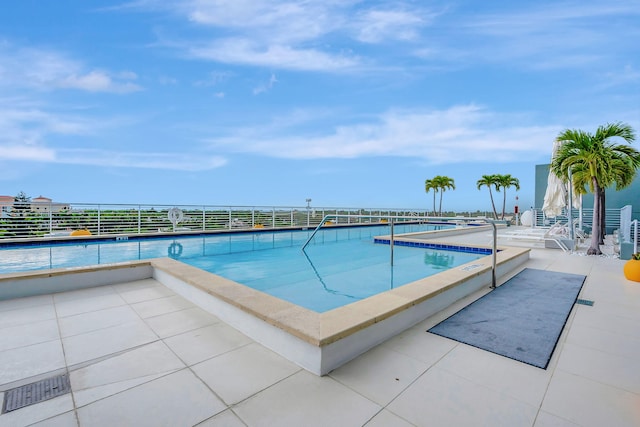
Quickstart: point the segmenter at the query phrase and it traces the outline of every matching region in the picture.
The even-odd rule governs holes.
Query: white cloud
[[[493,14],[477,15],[456,22],[456,34],[452,33],[453,45],[467,52],[467,59],[471,61],[496,62],[513,64],[516,59],[520,66],[542,69],[581,68],[599,63],[611,63],[605,58],[613,58],[620,48],[625,49],[634,43],[630,34],[637,33],[637,21],[640,16],[640,10],[636,2],[622,2],[609,3],[603,2],[583,2],[579,4],[568,2],[558,2],[542,6],[534,5],[523,10]]]
[[[599,87],[602,89],[617,86],[629,84],[636,84],[640,83],[640,71],[635,69],[630,65],[626,65],[621,69],[614,72],[609,72],[604,75],[603,82]]]
[[[83,75],[70,75],[57,82],[58,87],[65,88],[70,88],[88,91],[91,92],[110,92],[121,93],[134,92],[141,89],[139,86],[130,82],[116,82],[106,73],[99,71],[92,71]]]
[[[5,145],[0,143],[0,161],[25,161],[48,162],[54,162],[56,158],[56,155],[54,150],[45,147],[41,147],[26,145]]]
[[[414,11],[392,10],[367,10],[360,14],[353,25],[356,30],[356,38],[362,42],[371,43],[378,43],[393,40],[416,40],[419,36],[419,30],[425,23],[422,17]]]
[[[414,41],[419,38],[420,31],[435,15],[429,12],[422,6],[400,1],[380,8],[360,0],[185,0],[172,7],[173,12],[186,18],[210,36],[201,36],[199,41],[192,40],[169,44],[184,48],[192,57],[225,63],[298,70],[334,72],[354,69],[363,65],[363,58],[351,52],[364,44]]]
[[[230,79],[233,74],[229,72],[225,72],[215,71],[210,73],[205,79],[199,80],[194,83],[194,86],[201,87],[206,87],[217,86],[224,83]]]
[[[69,89],[74,89],[92,92],[126,93],[138,91],[143,88],[132,82],[138,78],[136,74],[127,70],[114,73],[101,70],[90,70],[78,60],[71,59],[65,54],[51,50],[32,48],[23,48],[5,43],[0,48],[0,85],[34,88],[42,90]]]
[[[192,22],[207,26],[231,29],[241,33],[254,33],[259,40],[267,40],[268,43],[287,44],[316,39],[330,32],[344,24],[346,17],[341,14],[341,10],[349,6],[349,1],[342,2],[310,0],[299,1],[243,0],[193,0],[183,3],[179,10],[187,15]]]
[[[91,165],[105,167],[118,167],[152,169],[173,170],[196,172],[218,168],[223,166],[228,162],[224,157],[197,153],[187,154],[183,153],[153,152],[135,152],[94,150],[59,149],[56,163],[83,165]]]
[[[166,152],[140,152],[88,149],[74,149],[60,146],[59,136],[81,136],[86,138],[85,144],[92,144],[92,133],[103,128],[108,119],[102,118],[99,123],[85,119],[48,111],[41,107],[19,98],[4,99],[0,98],[0,162],[14,161],[46,163],[92,165],[106,167],[117,167],[195,171],[214,169],[227,164],[224,157],[201,152],[182,153]]]
[[[301,136],[290,137],[283,126],[246,128],[233,135],[208,141],[215,147],[224,150],[246,152],[272,157],[300,159],[369,157],[374,156],[395,156],[419,158],[434,164],[447,164],[478,161],[511,162],[547,155],[557,133],[562,129],[558,126],[536,126],[530,125],[506,126],[502,123],[512,123],[516,116],[497,114],[475,105],[463,105],[444,110],[395,110],[384,113],[369,121],[352,125],[336,126],[324,135],[313,135],[295,132]]]
[[[256,95],[269,91],[273,88],[273,87],[278,81],[275,75],[276,74],[271,74],[269,81],[265,83],[260,84],[260,85],[253,89],[253,94]]]
[[[331,55],[315,49],[298,49],[282,45],[272,45],[266,46],[248,39],[221,39],[205,45],[188,47],[189,54],[196,58],[206,59],[224,63],[260,66],[267,66],[273,68],[314,71],[336,71],[353,68],[360,64],[358,58],[346,55]]]

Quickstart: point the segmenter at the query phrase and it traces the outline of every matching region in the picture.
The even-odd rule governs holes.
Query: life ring
[[[91,235],[91,232],[87,229],[78,229],[80,230],[75,230],[70,233],[69,235],[72,236],[86,236]]]
[[[168,248],[168,256],[174,259],[176,259],[180,257],[183,251],[183,247],[181,243],[173,242]]]
[[[168,218],[170,222],[174,225],[178,224],[180,222],[184,219],[184,214],[182,210],[176,207],[169,209],[168,214]]]

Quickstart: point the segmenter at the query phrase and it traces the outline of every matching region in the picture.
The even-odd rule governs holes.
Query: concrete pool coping
[[[147,278],[153,278],[253,339],[317,375],[324,375],[375,346],[452,304],[456,301],[490,284],[492,256],[489,255],[443,272],[323,313],[318,313],[277,298],[230,280],[169,258],[161,258],[103,265],[0,275],[0,300],[105,285]],[[500,247],[497,256],[497,277],[514,269],[528,259],[530,248]],[[395,241],[424,242],[430,231],[395,237]],[[487,248],[460,243],[459,246]]]

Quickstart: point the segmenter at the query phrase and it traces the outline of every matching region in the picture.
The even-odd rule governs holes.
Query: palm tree
[[[628,125],[619,122],[598,127],[594,135],[583,131],[566,129],[557,136],[556,140],[563,144],[552,160],[551,168],[556,175],[567,181],[571,175],[573,188],[577,194],[585,194],[588,188],[594,195],[591,245],[587,251],[588,255],[601,255],[600,245],[603,239],[604,223],[604,189],[615,184],[617,191],[631,184],[640,165],[640,152],[628,145],[611,142],[612,138],[622,138],[627,144],[631,144],[635,139],[635,134],[632,128]]]
[[[436,194],[439,188],[434,180],[435,179],[429,179],[425,180],[425,190],[427,194],[431,190],[433,190],[433,210],[434,216],[436,213]]]
[[[488,187],[491,200],[494,217],[497,221],[497,217],[498,217],[492,193],[491,186],[494,186],[497,192],[499,190],[498,181],[498,175],[482,175],[481,179],[477,181],[477,187],[479,191],[483,185]]]
[[[500,188],[504,188],[503,197],[502,214],[501,218],[503,221],[505,217],[506,201],[506,190],[513,186],[517,189],[515,190],[520,190],[520,184],[517,178],[513,177],[509,174],[504,175],[495,175],[497,183],[496,184],[496,190],[500,192]]]
[[[443,193],[448,189],[455,190],[455,184],[454,179],[446,176],[436,176],[433,180],[435,181],[437,186],[440,191],[439,214],[439,216],[442,216],[442,201]]]

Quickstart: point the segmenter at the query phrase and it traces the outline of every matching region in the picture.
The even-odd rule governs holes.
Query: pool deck
[[[640,416],[640,284],[626,280],[621,272],[625,261],[609,257],[588,257],[533,246],[528,262],[499,280],[503,282],[525,267],[587,275],[580,297],[595,302],[593,306],[575,305],[547,371],[425,332],[432,326],[489,291],[482,289],[322,377],[314,375],[257,343],[152,279],[0,302],[0,398],[8,389],[57,374],[70,373],[72,393],[1,415],[0,426],[42,425],[63,426],[165,425],[170,426],[434,426],[470,425],[513,426],[639,426]],[[444,237],[438,240],[488,245],[492,237],[485,229],[469,235]],[[500,231],[500,245],[510,244],[505,229]]]

